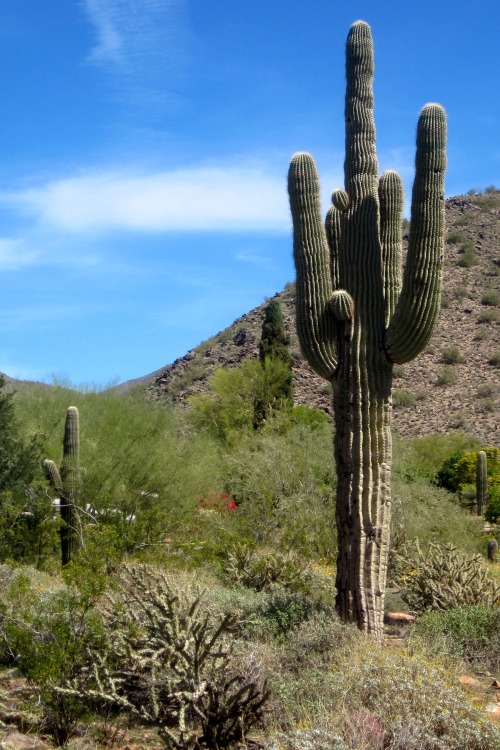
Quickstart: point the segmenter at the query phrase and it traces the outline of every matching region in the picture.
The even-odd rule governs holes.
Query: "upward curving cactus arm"
[[[440,306],[444,241],[444,175],[446,167],[446,116],[443,108],[437,104],[428,104],[422,109],[417,130],[416,173],[412,195],[411,224],[408,252],[402,289],[396,309],[386,334],[385,351],[392,362],[403,364],[416,357],[424,348],[430,339]]]
[[[384,282],[385,312],[385,320],[387,326],[392,317],[401,291],[402,275],[402,223],[404,199],[403,183],[398,173],[394,171],[386,171],[381,176],[378,188],[380,207],[380,233]]]
[[[299,228],[294,235],[294,256],[297,272],[296,306],[297,328],[300,343],[312,368],[321,376],[327,379],[332,377],[337,367],[336,330],[335,322],[329,313],[329,307],[332,291],[330,253],[325,234],[321,214],[319,179],[313,158],[308,153],[298,153],[292,159],[289,170],[288,183],[291,209],[294,225]]]

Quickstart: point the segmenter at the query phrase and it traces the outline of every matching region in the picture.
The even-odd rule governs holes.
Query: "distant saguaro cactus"
[[[63,458],[60,473],[52,460],[44,459],[43,464],[47,477],[59,496],[61,517],[63,522],[60,531],[62,562],[63,566],[69,563],[76,546],[77,538],[75,531],[75,506],[79,504],[80,488],[79,455],[79,415],[77,407],[71,406],[67,409],[63,445]]]
[[[335,423],[335,452],[337,475],[337,608],[343,620],[356,622],[360,628],[382,639],[384,602],[389,544],[391,497],[391,392],[393,363],[404,364],[418,355],[428,342],[439,311],[444,240],[444,188],[446,121],[444,109],[438,104],[426,104],[420,115],[417,131],[416,174],[413,187],[409,247],[403,279],[401,270],[403,189],[400,176],[391,170],[378,178],[373,111],[373,46],[370,27],[360,20],[350,28],[346,48],[346,78],[345,121],[346,127],[345,190],[335,190],[324,228],[321,219],[319,180],[313,158],[305,152],[293,156],[289,172],[289,193],[294,229],[294,256],[297,273],[296,311],[297,328],[302,351],[315,371],[333,384]]]
[[[498,552],[499,546],[497,540],[493,537],[488,540],[487,549],[487,557],[490,562],[495,562]]]
[[[483,514],[487,504],[487,456],[485,451],[479,451],[477,456],[476,477],[476,498],[477,512],[478,516],[484,515]]]

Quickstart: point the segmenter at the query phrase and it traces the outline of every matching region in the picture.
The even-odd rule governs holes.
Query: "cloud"
[[[119,65],[124,63],[124,41],[118,29],[118,25],[116,21],[115,14],[117,3],[107,2],[104,0],[85,0],[84,4],[85,10],[90,21],[94,25],[97,36],[97,43],[90,53],[89,58],[95,61],[107,61]]]
[[[290,231],[290,222],[285,180],[258,168],[198,167],[144,174],[101,171],[53,181],[41,186],[14,193],[0,195],[0,201],[31,215],[44,227],[76,233],[99,233],[111,231],[169,232],[218,231]]]
[[[83,0],[83,9],[95,32],[96,42],[88,56],[88,61],[105,67],[111,74],[121,96],[129,101],[153,104],[172,100],[170,89],[187,62],[188,33],[184,15],[185,0]]]
[[[22,240],[14,239],[0,239],[0,271],[9,271],[22,269],[37,262],[39,255],[37,252],[26,249]]]

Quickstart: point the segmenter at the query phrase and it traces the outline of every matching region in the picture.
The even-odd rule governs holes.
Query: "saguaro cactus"
[[[477,456],[476,475],[476,498],[477,512],[478,516],[481,516],[486,508],[487,500],[487,454],[483,451],[479,451]]]
[[[44,459],[43,464],[47,477],[59,495],[61,517],[63,522],[60,531],[62,560],[63,566],[69,563],[76,546],[77,536],[75,532],[75,505],[79,504],[80,485],[79,462],[79,415],[77,407],[71,406],[67,409],[63,445],[63,457],[60,473],[52,460]]]
[[[410,240],[403,279],[401,270],[403,189],[400,176],[391,170],[378,178],[373,111],[373,47],[370,27],[360,20],[351,27],[347,40],[345,119],[346,128],[345,189],[334,191],[324,227],[321,220],[319,182],[314,160],[307,152],[294,155],[289,169],[289,191],[294,230],[294,256],[297,274],[296,308],[297,328],[302,351],[315,371],[333,384],[337,486],[336,514],[338,541],[337,580],[337,608],[342,618],[383,639],[383,612],[390,533],[392,374],[393,363],[405,363],[417,356],[429,341],[440,304],[444,224],[444,188],[446,121],[444,110],[438,104],[426,104],[420,115],[417,131],[416,172],[412,197]]]

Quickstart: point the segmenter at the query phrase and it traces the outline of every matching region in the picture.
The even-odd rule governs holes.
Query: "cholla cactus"
[[[266,678],[257,669],[255,675],[242,672],[233,654],[238,619],[232,612],[216,619],[201,607],[201,593],[189,602],[174,592],[165,574],[145,565],[123,567],[116,580],[114,591],[101,598],[100,606],[109,634],[108,655],[90,651],[88,672],[70,679],[65,685],[55,689],[61,694],[116,707],[157,728],[167,750],[227,749],[244,740],[248,730],[263,719],[262,709],[270,694]]]
[[[49,480],[59,496],[59,504],[62,521],[60,533],[61,543],[62,562],[63,566],[69,563],[76,545],[77,537],[75,530],[75,506],[79,505],[80,491],[79,448],[79,415],[77,407],[71,406],[67,410],[63,446],[63,458],[60,473],[52,460],[45,459],[42,464]]]
[[[347,88],[345,104],[346,141],[345,190],[335,190],[324,228],[321,221],[319,181],[314,161],[308,153],[295,154],[289,170],[289,194],[294,227],[294,256],[297,273],[296,324],[302,351],[315,371],[333,385],[335,420],[335,454],[337,470],[337,608],[341,617],[382,639],[391,506],[391,392],[393,363],[406,363],[418,355],[429,341],[440,304],[444,226],[444,188],[446,121],[444,110],[438,104],[426,104],[420,115],[417,130],[416,176],[413,188],[409,247],[404,275],[401,271],[403,190],[400,176],[391,170],[378,178],[373,111],[373,44],[369,26],[361,21],[354,23],[347,38],[346,57]]]
[[[461,552],[453,544],[430,544],[428,550],[424,553],[417,542],[415,555],[407,563],[410,569],[407,575],[402,577],[403,599],[417,612],[449,609],[461,606],[483,605],[491,608],[500,604],[500,585],[490,578],[480,555],[476,554],[469,556]]]
[[[477,456],[476,477],[476,496],[477,512],[478,516],[481,516],[486,508],[487,502],[487,457],[485,451],[479,451]]]

